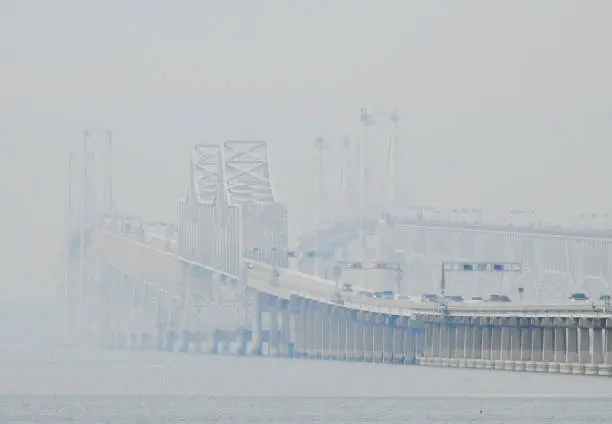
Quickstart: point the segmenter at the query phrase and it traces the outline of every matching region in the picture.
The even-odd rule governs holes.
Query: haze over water
[[[607,378],[393,365],[322,361],[127,351],[68,350],[55,345],[57,325],[53,312],[45,308],[7,307],[3,304],[0,328],[3,341],[10,337],[12,344],[0,344],[0,423],[106,423],[269,423],[458,423],[542,424],[547,423],[612,423],[612,386]]]
[[[535,209],[544,222],[571,224],[583,213],[601,215],[612,211],[610,156],[612,93],[612,2],[563,0],[531,2],[368,0],[121,1],[89,2],[0,0],[0,387],[0,423],[309,423],[612,423],[612,383],[604,378],[344,363],[120,352],[66,351],[57,347],[56,321],[44,303],[53,298],[63,274],[68,152],[79,148],[85,128],[113,129],[115,152],[115,198],[122,212],[164,222],[176,219],[176,200],[185,194],[190,150],[195,143],[212,143],[228,139],[256,139],[269,141],[276,194],[289,208],[292,240],[312,222],[313,139],[320,135],[332,145],[326,156],[324,182],[334,185],[344,136],[356,143],[363,131],[358,123],[359,108],[368,107],[379,122],[371,131],[372,162],[384,162],[390,126],[387,114],[396,107],[400,112],[402,146],[399,150],[402,203],[451,207],[483,207],[486,216],[501,222],[509,208]],[[8,299],[42,300],[30,307],[11,306]]]

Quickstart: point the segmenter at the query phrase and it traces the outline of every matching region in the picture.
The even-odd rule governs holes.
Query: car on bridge
[[[421,297],[421,301],[424,302],[434,302],[438,300],[438,295],[436,294],[423,294]]]
[[[351,284],[349,283],[344,283],[342,286],[342,291],[345,292],[353,292],[353,289]]]
[[[461,303],[465,300],[464,299],[462,296],[456,295],[452,295],[450,296],[445,296],[445,300],[449,303]]]
[[[589,298],[585,293],[579,292],[574,292],[573,294],[572,292],[568,298],[568,300],[573,301],[571,302],[587,301],[590,299]]]
[[[486,300],[489,302],[511,302],[511,300],[509,297],[509,296],[502,294],[490,294],[488,299]]]

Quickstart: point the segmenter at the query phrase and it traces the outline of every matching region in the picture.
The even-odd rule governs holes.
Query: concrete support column
[[[529,319],[521,319],[520,322],[521,352],[520,361],[532,361],[532,346],[533,330],[530,326],[531,323]]]
[[[492,327],[488,325],[482,327],[482,345],[481,349],[483,354],[481,355],[483,360],[491,360],[492,356],[491,345],[492,347]]]
[[[532,329],[532,351],[531,353],[532,361],[539,362],[543,360],[543,331],[542,327],[536,327]]]
[[[438,354],[437,347],[438,346],[437,342],[437,338],[436,331],[437,327],[435,323],[429,322],[425,322],[425,342],[424,357],[433,357]]]
[[[503,326],[501,328],[501,336],[500,359],[506,361],[511,360],[511,329],[510,325],[512,324],[512,320],[504,320]]]
[[[590,363],[591,359],[591,355],[590,354],[591,350],[590,341],[590,328],[583,326],[583,320],[580,320],[580,326],[578,329],[578,346],[579,350],[578,355],[578,362],[582,364]]]
[[[383,363],[393,363],[394,345],[394,329],[397,324],[397,318],[388,318],[385,320],[385,324],[383,328]]]
[[[612,375],[612,319],[607,319],[602,324],[604,325],[603,334],[603,363],[599,367],[599,375],[609,376]]]
[[[404,349],[405,341],[405,332],[407,324],[408,324],[404,318],[399,318],[395,323],[392,329],[393,333],[393,348],[392,363],[404,363],[405,353]]]
[[[306,330],[307,338],[306,342],[307,356],[313,359],[316,358],[318,351],[319,330],[320,328],[317,311],[314,304],[310,303],[308,308],[307,317],[307,323]]]
[[[358,312],[357,315],[359,321],[355,327],[355,343],[356,347],[355,354],[356,360],[365,361],[365,347],[364,343],[365,339],[365,330],[364,319],[365,313],[361,312]]]
[[[351,311],[347,311],[344,316],[346,340],[344,354],[344,359],[348,361],[349,360],[353,360],[354,352],[354,325],[355,325]]]
[[[334,353],[334,359],[339,360],[344,360],[346,356],[345,352],[346,352],[347,339],[346,338],[346,319],[345,315],[341,309],[336,312],[337,340],[337,347]]]
[[[418,327],[410,328],[411,332],[415,331],[412,336],[414,337],[414,350],[415,358],[425,356],[426,342],[426,338],[424,325],[421,322]],[[405,332],[405,340],[408,338],[409,334]],[[409,352],[406,349],[405,352]]]
[[[473,347],[474,343],[474,333],[473,328],[468,322],[462,327],[463,339],[463,351],[462,349],[464,359],[473,359],[474,355],[474,351]]]
[[[565,326],[565,320],[561,319],[555,320],[554,337],[554,363],[566,363],[567,359],[567,330]]]
[[[595,364],[599,364],[603,363],[604,354],[603,341],[603,329],[595,327],[591,329],[592,346],[591,363]]]
[[[515,361],[520,361],[522,352],[522,338],[520,326],[520,322],[515,321],[513,326],[509,328],[510,332],[510,348],[511,352],[510,355],[510,360]]]
[[[471,351],[472,349],[471,358],[474,359],[482,359],[483,331],[483,326],[482,328],[479,319],[478,322],[474,323],[471,329],[472,337],[472,342]]]
[[[326,306],[322,312],[322,324],[323,334],[321,348],[321,358],[325,359],[329,358],[331,348],[332,334],[332,320],[333,318],[331,313],[329,307]]]
[[[365,326],[364,337],[364,353],[365,351],[364,360],[368,362],[373,361],[374,341],[374,323],[371,321],[375,318],[372,316],[368,316],[364,325]]]
[[[328,308],[326,315],[326,326],[327,332],[326,339],[327,343],[324,355],[324,358],[329,359],[333,359],[334,352],[336,349],[338,341],[337,330],[338,328],[337,323],[337,319],[334,308]]]
[[[456,326],[455,331],[454,351],[450,353],[452,358],[458,359],[462,359],[466,358],[467,351],[466,346],[467,341],[466,338],[466,327],[462,322]]]
[[[433,357],[441,357],[443,348],[443,334],[442,325],[439,323],[435,323],[434,328],[433,341],[434,345],[432,355],[433,353]]]
[[[566,363],[578,363],[578,335],[577,320],[570,318],[565,319],[566,334]]]
[[[291,315],[289,310],[281,310],[281,319],[280,342],[280,352],[281,356],[290,357],[294,357],[294,345],[291,341]]]
[[[403,328],[403,353],[404,363],[415,364],[418,357],[422,357],[424,353],[425,330],[421,327],[411,327],[411,324],[407,319]]]
[[[611,365],[612,365],[612,320],[608,319],[606,324],[605,335],[605,363]]]
[[[545,322],[543,330],[543,336],[544,334],[543,343],[543,362],[552,362],[554,359],[554,327],[552,327],[552,322],[549,320],[542,320]]]
[[[502,345],[502,327],[496,322],[492,330],[491,356],[491,359],[495,361],[501,360],[502,356],[501,357]]]
[[[269,321],[269,327],[268,350],[268,354],[271,356],[278,356],[280,352],[279,329],[278,299],[275,298],[273,302],[268,302],[269,312],[268,311]]]
[[[456,348],[457,330],[457,325],[454,323],[447,323],[447,338],[446,336],[447,343],[447,347],[445,353],[445,358],[454,358]]]
[[[383,338],[384,322],[384,318],[377,314],[373,318],[373,362],[383,362]]]
[[[262,355],[262,319],[263,299],[263,295],[259,293],[255,293],[252,329],[252,355]]]

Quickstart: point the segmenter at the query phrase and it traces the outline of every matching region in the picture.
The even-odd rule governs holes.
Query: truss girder
[[[198,203],[215,204],[219,194],[223,189],[224,179],[222,173],[223,169],[222,162],[221,146],[217,144],[201,144],[194,146],[192,154],[192,169],[196,193],[197,193]]]
[[[229,204],[234,205],[267,205],[276,203],[271,176],[267,143],[263,141],[225,141],[222,147],[223,169],[225,187]]]

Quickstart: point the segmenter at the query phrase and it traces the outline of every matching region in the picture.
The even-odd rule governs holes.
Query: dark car
[[[422,301],[425,302],[433,302],[437,300],[438,300],[438,296],[435,294],[423,294],[421,298]]]
[[[511,302],[511,300],[507,295],[499,294],[490,294],[488,300],[490,302]]]

